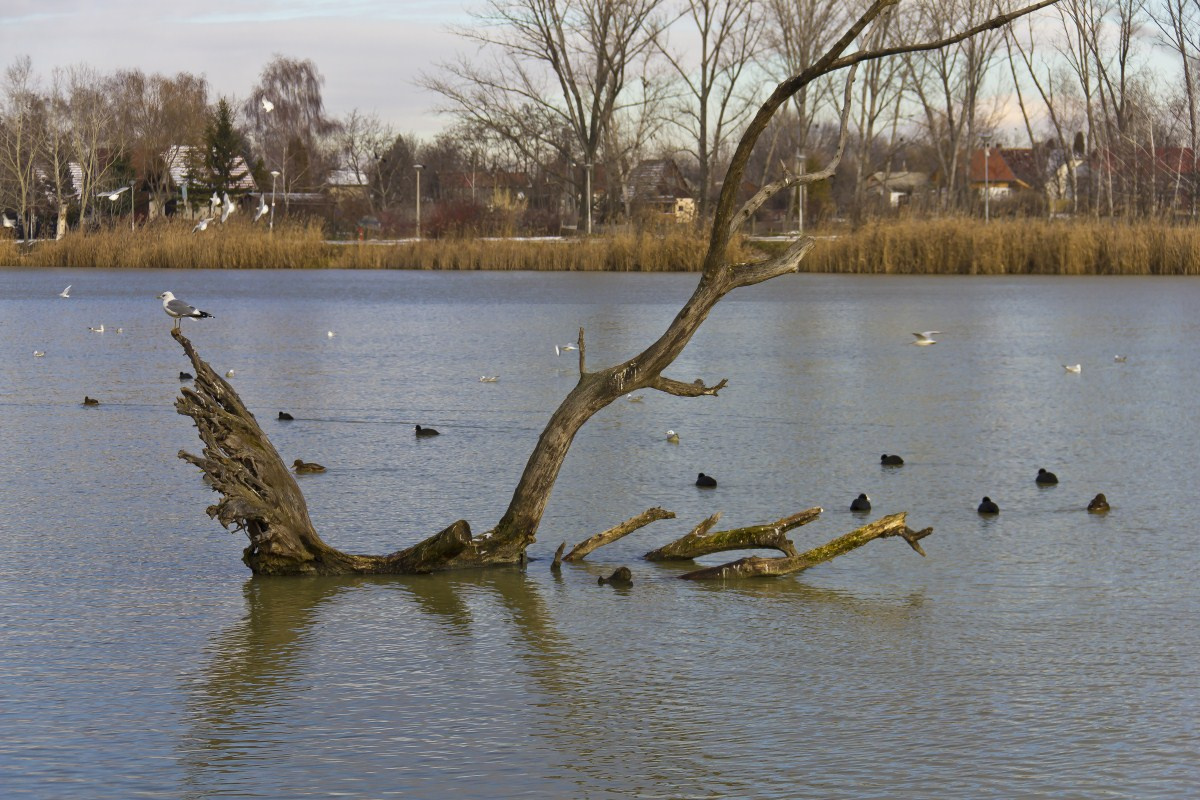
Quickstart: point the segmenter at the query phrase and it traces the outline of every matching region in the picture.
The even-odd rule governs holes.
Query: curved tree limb
[[[796,556],[797,552],[793,544],[786,536],[787,531],[810,522],[817,518],[823,510],[818,507],[814,507],[769,524],[708,533],[711,528],[720,519],[720,513],[715,514],[702,522],[686,535],[671,543],[648,553],[644,557],[651,561],[686,560],[717,552],[742,549],[776,549],[788,556]]]
[[[790,575],[804,570],[860,547],[878,538],[897,536],[904,538],[919,554],[924,555],[917,541],[933,532],[931,527],[920,531],[913,531],[905,524],[906,512],[887,516],[857,529],[821,546],[797,555],[778,558],[751,557],[709,568],[693,571],[679,577],[691,580],[737,578]]]
[[[675,518],[675,514],[659,507],[654,507],[608,530],[593,536],[576,546],[561,559],[568,562],[581,560],[587,555],[600,547],[612,543],[645,526],[657,520]]]

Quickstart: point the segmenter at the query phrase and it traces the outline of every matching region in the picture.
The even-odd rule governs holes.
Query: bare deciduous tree
[[[764,33],[765,16],[755,13],[755,0],[687,0],[684,15],[695,29],[686,32],[686,38],[699,37],[699,50],[692,56],[694,44],[678,53],[663,40],[656,43],[684,87],[684,101],[677,108],[677,123],[688,134],[691,153],[699,168],[698,211],[700,219],[706,219],[711,200],[719,161],[733,132],[741,127],[753,111],[752,99],[741,95],[748,72],[752,67]]]
[[[263,70],[257,84],[242,107],[268,170],[279,170],[285,208],[290,207],[289,192],[321,186],[327,172],[326,143],[328,138],[337,132],[337,124],[326,117],[322,93],[324,79],[312,60],[291,58],[276,54]]]
[[[45,99],[39,91],[30,56],[18,56],[4,71],[0,112],[0,205],[15,208],[27,238],[35,235],[35,212],[39,195],[38,190],[39,177],[38,164],[45,137]]]
[[[422,75],[421,84],[445,98],[445,110],[490,132],[531,156],[542,146],[556,150],[562,163],[596,164],[606,142],[615,147],[624,139],[611,129],[628,99],[629,83],[649,55],[662,24],[656,14],[663,0],[489,0],[475,27],[459,28],[458,32],[494,58],[485,63],[476,54],[441,66],[442,75]],[[560,132],[567,130],[570,135],[565,141]]]
[[[416,545],[383,557],[345,554],[321,541],[308,516],[303,498],[285,466],[230,384],[217,375],[178,331],[172,332],[193,361],[198,381],[177,400],[177,409],[195,420],[205,449],[202,455],[180,454],[204,471],[223,498],[208,511],[224,525],[245,531],[250,540],[243,559],[255,573],[288,574],[426,571],[520,562],[535,538],[554,485],[576,433],[598,411],[632,391],[650,389],[681,397],[715,397],[727,382],[681,381],[664,375],[718,302],[731,291],[795,272],[815,241],[803,236],[778,255],[744,264],[731,260],[730,251],[745,221],[770,197],[799,183],[820,181],[832,174],[845,146],[855,65],[884,57],[951,46],[1055,1],[1050,0],[985,19],[969,29],[932,40],[846,52],[874,20],[900,0],[876,0],[809,67],[776,86],[749,124],[733,154],[716,208],[703,270],[696,289],[660,337],[640,353],[618,364],[595,371],[588,369],[584,331],[579,334],[578,382],[552,415],[531,454],[505,513],[493,528],[476,537],[462,519]],[[838,152],[824,168],[803,176],[787,175],[762,189],[737,209],[737,191],[753,149],[774,115],[802,89],[822,76],[847,70],[841,110],[841,135]],[[900,516],[878,521],[795,560],[742,562],[704,575],[734,576],[780,574],[804,568],[826,556],[887,535],[901,535],[913,545],[924,533],[909,533]]]

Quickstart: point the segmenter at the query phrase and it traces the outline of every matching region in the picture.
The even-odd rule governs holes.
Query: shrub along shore
[[[581,239],[543,240],[465,238],[384,243],[328,243],[318,226],[277,225],[273,234],[240,220],[194,235],[188,225],[164,223],[137,229],[70,235],[59,241],[41,241],[31,247],[0,239],[0,264],[12,266],[104,268],[371,269],[596,271],[662,272],[699,270],[708,241],[707,231],[676,230],[665,233],[622,234]],[[1148,222],[1013,220],[942,219],[871,223],[855,231],[822,236],[801,266],[803,271],[818,273],[995,275],[1013,274],[1200,275],[1200,227]],[[786,241],[742,242],[737,260],[747,260],[784,249]]]

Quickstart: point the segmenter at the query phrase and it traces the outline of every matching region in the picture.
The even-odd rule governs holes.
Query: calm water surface
[[[322,537],[349,552],[392,552],[465,517],[478,532],[495,523],[550,412],[574,382],[576,360],[553,352],[584,326],[592,366],[626,359],[662,332],[695,284],[696,276],[373,272],[202,272],[7,270],[0,272],[0,779],[4,797],[70,798],[517,797],[580,798],[1180,798],[1200,787],[1200,635],[1195,526],[1200,283],[1192,279],[791,276],[727,297],[668,374],[730,383],[719,397],[688,400],[646,393],[643,403],[617,402],[585,426],[568,459],[526,569],[387,579],[253,580],[239,560],[245,537],[226,533],[203,512],[215,497],[176,452],[200,448],[193,426],[171,406],[187,363],[154,296],[168,289],[217,316],[184,325],[203,356],[232,379],[285,458],[321,461],[330,471],[300,480]],[[792,539],[811,547],[863,523],[847,505],[867,491],[878,515],[905,510],[913,527],[934,526],[924,559],[889,539],[792,578],[718,586],[674,580],[681,570],[639,560],[718,510],[726,527],[766,522],[818,504],[827,511]],[[678,513],[553,575],[548,560],[560,542],[574,543],[655,504]],[[618,591],[595,582],[619,564],[634,569],[634,587]],[[911,347],[911,331],[943,330],[936,347]],[[1060,485],[1042,490],[1032,481],[1039,466],[1058,472]],[[1104,517],[1083,509],[1102,490],[1113,505]],[[986,493],[1003,511],[987,520],[973,510]],[[415,440],[413,423],[440,428],[438,440]],[[691,485],[700,470],[719,478],[715,492]],[[904,455],[903,469],[881,469],[883,452]]]

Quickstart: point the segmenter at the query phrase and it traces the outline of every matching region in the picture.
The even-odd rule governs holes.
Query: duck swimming
[[[904,464],[904,461],[902,457],[898,455],[883,454],[881,457],[881,465],[888,466],[900,466]]]
[[[701,472],[699,473],[695,483],[696,487],[709,488],[714,488],[718,485],[716,479]]]
[[[1035,479],[1036,483],[1044,485],[1053,485],[1059,482],[1057,477],[1054,473],[1050,472],[1043,468],[1039,468],[1038,473]]]
[[[305,462],[300,459],[296,459],[293,464],[294,471],[300,474],[309,474],[322,473],[326,471],[326,467],[314,462]]]
[[[1110,507],[1104,494],[1099,492],[1092,500],[1087,507],[1087,510],[1092,513],[1104,513],[1109,511]]]
[[[1000,510],[997,504],[988,496],[984,496],[977,509],[978,513],[983,514],[998,514]]]
[[[864,493],[860,493],[850,504],[850,511],[871,511],[871,503],[868,496]]]
[[[437,430],[430,428],[425,428],[418,424],[415,427],[415,435],[418,437],[427,437],[440,435]]]

